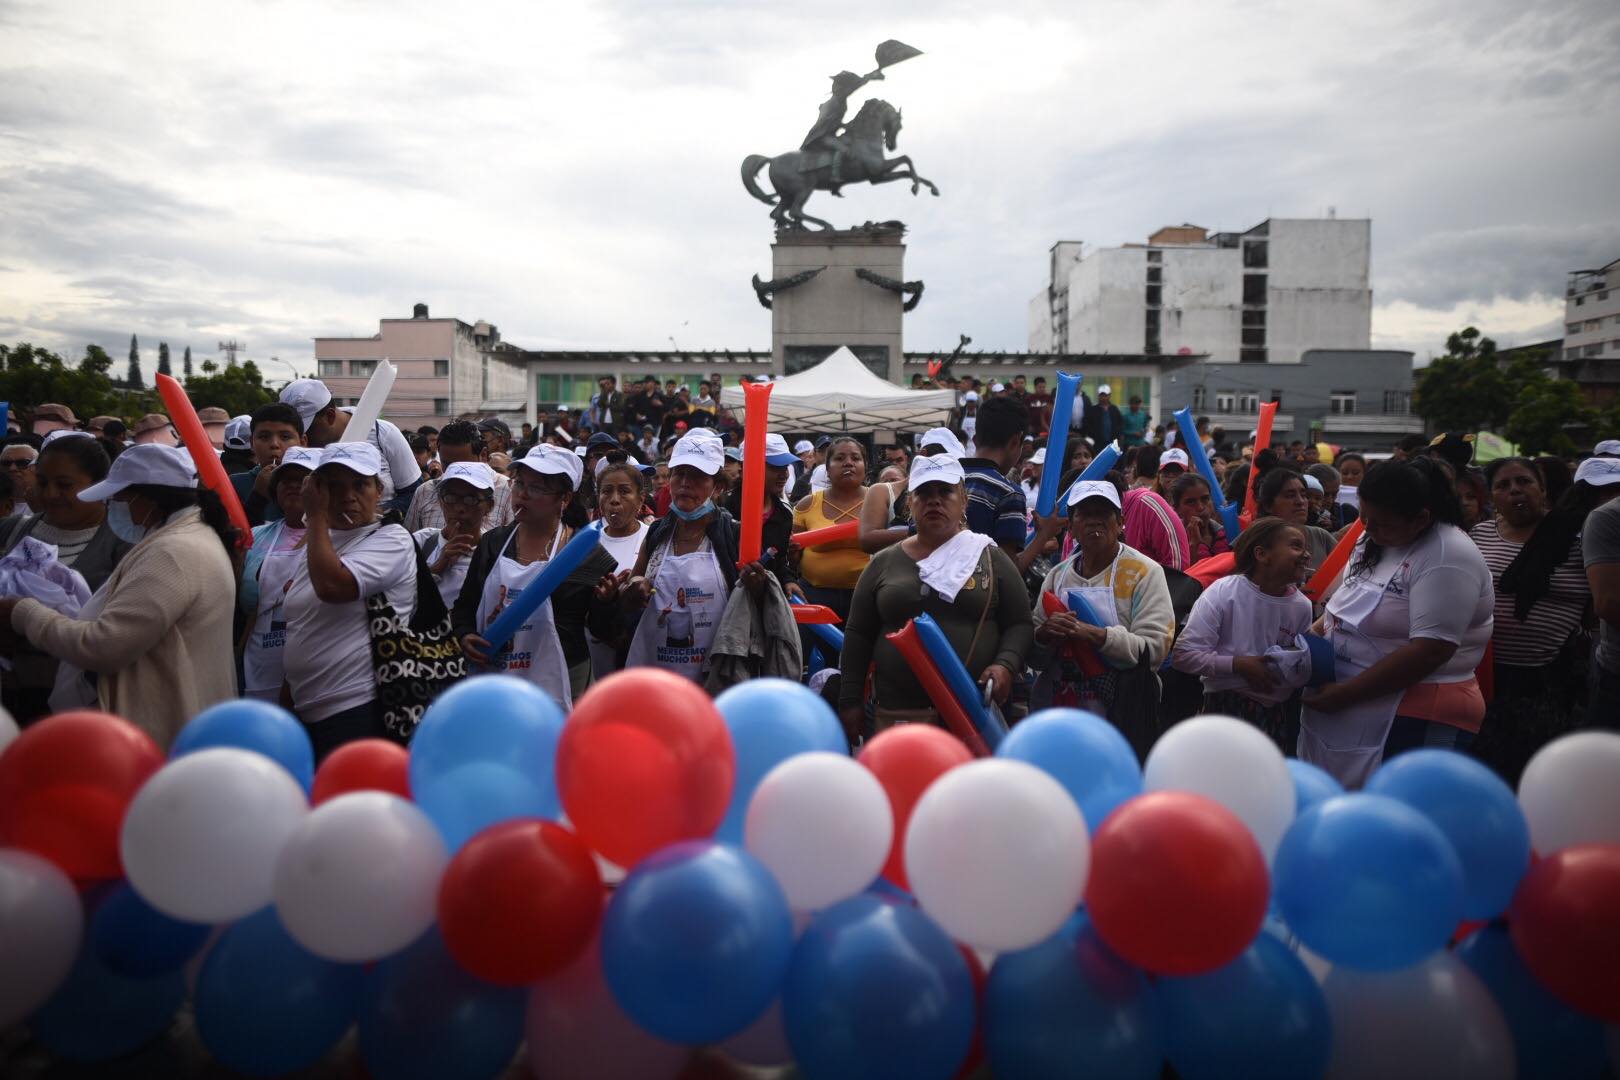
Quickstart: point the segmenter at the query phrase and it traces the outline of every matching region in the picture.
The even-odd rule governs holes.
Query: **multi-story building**
[[[483,320],[470,324],[456,318],[431,318],[427,304],[417,303],[412,318],[380,318],[378,333],[367,338],[325,337],[314,339],[318,375],[341,405],[356,405],[379,360],[388,359],[398,368],[398,376],[382,415],[408,431],[428,423],[439,427],[458,415],[499,413],[512,417],[521,416],[529,400],[528,367],[522,350],[501,340],[498,328]]]
[[[1369,349],[1372,295],[1369,283],[1370,221],[1365,219],[1273,219],[1242,232],[1210,233],[1196,225],[1168,226],[1149,236],[1147,243],[1085,251],[1081,242],[1064,241],[1052,246],[1048,285],[1029,304],[1029,344],[1032,352],[1168,355],[1208,353],[1211,363],[1299,363],[1309,349]]]
[[[1565,336],[1562,342],[1561,358],[1556,365],[1559,375],[1578,382],[1589,404],[1601,406],[1620,399],[1620,258],[1598,269],[1578,270],[1570,273],[1566,290]]]

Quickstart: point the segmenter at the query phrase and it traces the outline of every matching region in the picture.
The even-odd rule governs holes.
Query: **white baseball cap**
[[[1029,460],[1030,464],[1041,465],[1046,461],[1047,448],[1044,445],[1036,450]]]
[[[1575,482],[1585,482],[1594,486],[1605,486],[1620,483],[1620,458],[1600,457],[1591,457],[1580,463],[1574,475]]]
[[[793,451],[796,455],[814,451],[814,445],[810,440],[806,439],[802,439],[794,444]]]
[[[798,459],[788,448],[785,438],[778,434],[770,433],[765,436],[765,451],[767,464],[774,466],[791,466],[799,463]]]
[[[95,438],[92,432],[69,428],[54,430],[43,437],[41,449],[60,439],[80,437],[85,438]]]
[[[1186,452],[1180,448],[1172,447],[1161,454],[1159,464],[1161,470],[1168,465],[1178,465],[1185,470],[1190,466],[1189,458]]]
[[[919,439],[917,445],[921,448],[932,446],[939,446],[944,448],[944,452],[959,458],[966,456],[965,448],[959,438],[949,429],[942,427],[938,427],[927,430]]]
[[[276,471],[288,466],[293,466],[312,471],[320,465],[322,460],[322,451],[319,449],[301,446],[291,446],[283,453]]]
[[[250,449],[251,431],[251,415],[244,414],[233,418],[226,424],[224,442],[225,447],[230,449],[245,450]]]
[[[963,398],[963,402],[977,402],[979,399],[979,394],[975,391],[970,390],[964,393]]]
[[[1611,439],[1598,442],[1592,451],[1595,456],[1609,456],[1620,457],[1620,439]]]
[[[920,455],[913,460],[907,483],[907,492],[914,492],[925,483],[940,482],[954,485],[962,483],[965,475],[958,458],[949,454]]]
[[[1111,395],[1111,387],[1107,384],[1100,384],[1095,393],[1099,395]]]
[[[511,462],[514,467],[520,466],[538,473],[566,477],[570,482],[571,488],[577,489],[583,474],[583,462],[580,456],[570,451],[551,444],[541,443],[531,448],[524,457]]]
[[[105,479],[78,492],[78,500],[86,502],[104,501],[133,485],[143,485],[195,489],[197,485],[197,472],[193,460],[185,450],[156,443],[134,445],[118,455]]]
[[[593,466],[593,478],[599,478],[604,471],[614,464],[605,455],[598,458]],[[643,471],[645,467],[636,457],[627,454],[622,464],[626,464],[639,471]]]
[[[328,387],[320,380],[307,378],[292,381],[283,388],[279,396],[281,402],[290,405],[297,411],[306,430],[316,415],[332,403],[332,395]]]
[[[452,463],[444,472],[441,481],[458,480],[480,490],[491,491],[495,486],[495,473],[486,463],[473,461]]]
[[[684,435],[676,442],[669,463],[671,469],[684,465],[689,465],[708,475],[714,475],[721,469],[724,459],[723,444],[719,436],[710,429],[697,427]]]
[[[362,476],[379,476],[381,469],[381,457],[378,448],[365,441],[331,443],[321,450],[317,469],[332,466],[341,467]]]
[[[1305,473],[1302,478],[1306,487],[1320,494],[1325,494],[1325,490],[1320,481],[1314,476]]]
[[[1005,391],[1005,384],[997,382],[990,387],[991,393],[999,393]]]
[[[1112,483],[1105,480],[1079,480],[1070,487],[1066,502],[1071,509],[1089,498],[1104,498],[1117,509],[1122,507],[1119,492]]]

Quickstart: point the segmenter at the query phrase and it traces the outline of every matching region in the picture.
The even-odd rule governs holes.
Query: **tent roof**
[[[894,385],[873,374],[847,347],[840,347],[819,364],[802,372],[775,380],[769,402],[770,426],[828,431],[854,431],[921,428],[941,425],[955,404],[954,390],[912,390]],[[744,408],[744,390],[733,385],[722,389],[721,403],[734,409]]]

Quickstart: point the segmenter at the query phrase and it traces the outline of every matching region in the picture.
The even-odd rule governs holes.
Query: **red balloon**
[[[889,798],[894,818],[894,839],[882,873],[884,877],[902,888],[909,889],[909,881],[904,870],[903,845],[913,808],[929,785],[947,770],[973,760],[973,755],[961,741],[944,730],[928,724],[903,724],[886,730],[864,745],[856,759],[876,776]]]
[[[500,986],[523,986],[557,973],[574,961],[594,939],[602,912],[603,885],[596,862],[584,844],[569,830],[550,821],[523,819],[497,823],[474,836],[451,858],[440,885],[437,917],[449,953],[469,973]]]
[[[1515,947],[1536,980],[1571,1007],[1612,1024],[1620,1023],[1620,844],[1593,844],[1568,847],[1535,862],[1519,885],[1509,912],[1509,928]]]
[[[350,792],[376,790],[391,793],[407,800],[411,799],[408,776],[409,756],[406,748],[381,738],[366,738],[347,743],[334,750],[316,770],[311,793],[311,804],[315,805]]]
[[[1233,813],[1211,799],[1185,792],[1162,791],[1139,796],[1122,804],[1105,819],[1092,838],[1091,870],[1084,903],[1103,942],[1127,961],[1157,975],[1193,975],[1219,968],[1241,955],[1260,930],[1269,898],[1269,878],[1264,859],[1249,829]]]
[[[618,865],[629,868],[654,851],[677,841],[711,836],[723,818],[731,795],[735,770],[734,752],[728,729],[709,696],[692,681],[657,668],[638,667],[616,673],[592,686],[577,702],[564,727],[556,753],[556,778],[562,806],[584,843]]]
[[[119,837],[123,817],[138,788],[165,763],[163,753],[147,733],[117,716],[93,711],[78,711],[54,715],[23,730],[0,755],[0,845],[22,848],[50,860],[71,877],[81,879],[122,877]]]

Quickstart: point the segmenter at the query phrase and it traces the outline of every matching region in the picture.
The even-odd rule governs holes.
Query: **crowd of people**
[[[588,409],[544,414],[515,434],[500,417],[472,416],[410,432],[378,419],[361,434],[321,381],[300,378],[248,417],[199,412],[253,533],[244,538],[165,418],[79,420],[69,405],[11,403],[19,425],[0,451],[0,647],[0,696],[21,724],[73,707],[96,706],[132,720],[165,745],[195,711],[238,694],[283,704],[305,724],[319,757],[356,738],[404,733],[383,718],[402,699],[392,681],[441,686],[459,666],[389,661],[401,651],[420,658],[435,622],[469,672],[500,670],[532,681],[567,709],[595,679],[641,664],[680,673],[713,691],[760,674],[806,681],[836,707],[852,745],[897,722],[941,723],[941,711],[889,636],[925,613],[1008,724],[1044,706],[1082,707],[1112,720],[1142,755],[1170,724],[1205,711],[1237,716],[1354,787],[1388,756],[1422,745],[1476,754],[1513,781],[1536,748],[1571,727],[1620,723],[1620,440],[1603,442],[1581,460],[1509,457],[1477,465],[1471,435],[1408,438],[1386,455],[1294,442],[1255,448],[1199,421],[1199,446],[1183,445],[1133,398],[1122,412],[1105,385],[1078,399],[1066,438],[1048,441],[1053,395],[1019,376],[1011,386],[955,381],[959,405],[943,426],[879,443],[846,435],[767,436],[762,507],[745,507],[743,429],[709,381],[698,392],[650,378],[625,390],[605,376]],[[490,640],[489,627],[586,528],[600,538],[508,639]],[[77,575],[89,600],[63,611],[16,586],[44,561]],[[844,636],[839,650],[795,623],[799,603],[829,609]],[[1303,585],[1352,542],[1343,570],[1309,596]],[[743,563],[742,521],[758,516],[760,556]],[[1047,470],[1059,472],[1052,514],[1034,509]],[[794,534],[849,526],[834,542],[801,547]],[[1114,443],[1122,451],[1106,473],[1087,467]],[[1234,532],[1218,508],[1248,505]]]

